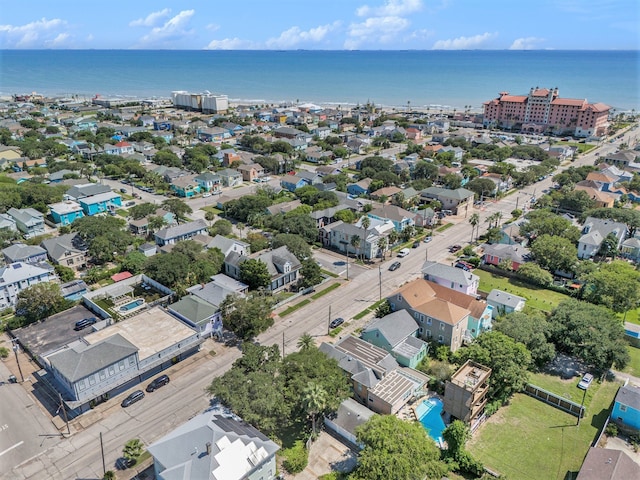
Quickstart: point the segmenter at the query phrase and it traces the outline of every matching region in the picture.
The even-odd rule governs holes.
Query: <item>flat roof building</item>
[[[476,426],[479,419],[482,415],[487,401],[487,394],[489,386],[488,381],[491,374],[491,369],[485,366],[468,359],[454,374],[449,381],[445,383],[444,410],[450,416],[463,421],[471,426],[472,431]]]

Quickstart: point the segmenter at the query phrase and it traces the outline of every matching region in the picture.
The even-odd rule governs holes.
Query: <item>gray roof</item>
[[[48,356],[49,363],[70,382],[75,382],[118,362],[138,352],[138,348],[118,333],[92,345],[81,340],[68,345],[63,349]]]
[[[187,290],[191,295],[199,298],[211,305],[216,307],[216,310],[228,295],[241,294],[235,289],[229,288],[214,281],[208,283],[194,286],[187,289]]]
[[[196,324],[205,323],[218,311],[218,307],[211,304],[198,296],[189,295],[184,297],[176,303],[169,305],[169,309],[181,315]]]
[[[39,276],[44,274],[51,273],[51,270],[44,268],[45,265],[40,266],[40,265],[17,262],[0,268],[0,283],[7,285]]]
[[[295,271],[301,267],[300,261],[290,252],[286,246],[282,246],[276,249],[260,253],[259,255],[247,256],[243,256],[236,252],[232,252],[225,258],[225,262],[231,265],[238,266],[242,263],[250,258],[253,258],[266,264],[268,270],[271,277],[277,276],[284,273],[284,266],[288,261],[291,265],[291,271]]]
[[[96,183],[87,183],[89,184],[76,185],[70,188],[66,193],[69,197],[79,199],[99,194],[111,192],[112,190],[110,186]]]
[[[580,243],[599,246],[609,233],[614,233],[619,241],[627,234],[627,228],[626,224],[607,219],[601,219],[593,217],[587,217],[582,231],[583,235],[579,240]]]
[[[366,407],[362,405],[353,399],[349,398],[341,403],[335,415],[330,421],[339,426],[351,434],[355,434],[355,429],[359,426],[368,421],[375,413]]]
[[[47,252],[44,249],[38,246],[33,246],[20,243],[16,243],[2,250],[3,255],[8,258],[10,262],[15,262],[25,260],[31,257],[41,255]]]
[[[149,446],[148,449],[156,461],[159,477],[164,480],[184,480],[197,479],[220,480],[239,480],[248,478],[249,473],[270,459],[280,447],[255,428],[236,417],[220,415],[210,411],[198,415]],[[207,454],[208,445],[211,453]]]
[[[463,188],[459,188],[454,190],[447,189],[440,187],[429,187],[421,191],[421,195],[428,197],[436,197],[449,198],[455,200],[461,201],[474,196],[474,192]]]
[[[86,283],[82,280],[74,280],[60,285],[60,287],[62,296],[65,297],[81,292],[87,291],[88,287]]]
[[[10,208],[7,212],[7,214],[14,218],[17,221],[26,225],[28,225],[34,222],[39,223],[43,222],[44,216],[41,212],[32,208],[26,208],[22,209]]]
[[[403,309],[389,314],[384,317],[374,319],[364,328],[363,333],[373,332],[377,330],[387,341],[393,348],[411,335],[412,337],[419,328],[416,322],[407,311]]]
[[[159,238],[165,240],[182,236],[188,234],[197,232],[202,230],[206,230],[207,226],[205,220],[199,219],[194,221],[163,229],[159,231],[154,235]]]
[[[242,177],[242,175],[239,171],[232,169],[227,168],[227,169],[222,170],[217,172],[217,174],[221,177]]]
[[[425,346],[428,346],[428,344],[422,340],[416,337],[408,336],[402,341],[398,344],[394,346],[392,350],[395,354],[399,355],[405,358],[412,358],[419,354]]]
[[[86,251],[86,246],[77,233],[70,233],[54,238],[43,240],[41,244],[47,252],[50,258],[54,260],[57,260],[65,256],[67,252],[71,252],[73,254],[79,254]]]
[[[249,248],[249,244],[239,240],[235,239],[228,238],[218,234],[207,244],[207,248],[218,248],[226,255],[232,251],[235,251],[234,246],[238,245],[248,250]]]
[[[628,385],[621,387],[615,397],[615,402],[620,403],[627,406],[632,408],[637,411],[640,411],[640,387],[632,384],[628,384]]]
[[[515,308],[522,302],[526,302],[525,298],[496,289],[493,289],[487,297],[487,302],[491,302],[513,308]]]
[[[458,284],[464,285],[468,285],[479,281],[479,276],[461,269],[431,261],[427,261],[423,263],[422,272],[425,279],[428,280],[435,281],[434,277],[446,279]]]
[[[503,259],[507,258],[514,262],[520,263],[520,264],[525,262],[524,256],[530,254],[530,250],[527,248],[517,244],[512,245],[506,244],[483,244],[482,246],[484,255],[489,255],[498,257]]]
[[[640,477],[640,466],[631,459],[624,451],[604,448],[591,447],[588,452],[581,467],[576,480],[628,480]]]

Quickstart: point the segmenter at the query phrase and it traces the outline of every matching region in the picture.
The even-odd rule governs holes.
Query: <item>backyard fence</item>
[[[556,394],[552,393],[532,384],[527,384],[525,388],[525,393],[546,403],[570,414],[580,418],[584,417],[585,410],[584,406],[568,400]]]

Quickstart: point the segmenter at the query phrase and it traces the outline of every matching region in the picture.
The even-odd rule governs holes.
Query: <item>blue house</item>
[[[363,179],[359,181],[359,182],[347,185],[347,193],[356,197],[369,193],[369,187],[372,180],[368,178]]]
[[[190,198],[201,192],[199,183],[195,179],[195,175],[188,175],[173,179],[170,186],[171,190],[175,192],[178,196],[186,198]]]
[[[305,186],[309,184],[303,179],[295,175],[286,175],[282,177],[280,184],[283,188],[291,192],[293,192],[297,189]]]
[[[635,430],[640,432],[640,387],[632,384],[627,384],[619,389],[614,401],[614,406],[611,415],[612,420],[623,427]]]
[[[114,212],[116,208],[121,206],[122,204],[121,196],[113,192],[103,193],[79,199],[79,202],[85,214],[86,215],[91,216],[99,213]]]
[[[50,212],[54,222],[59,225],[69,225],[77,219],[85,216],[82,206],[78,203],[70,200],[65,201],[49,205]]]
[[[221,187],[222,180],[220,176],[216,174],[209,172],[204,172],[204,173],[197,175],[194,179],[199,186],[201,191],[208,192],[216,192],[220,191]]]

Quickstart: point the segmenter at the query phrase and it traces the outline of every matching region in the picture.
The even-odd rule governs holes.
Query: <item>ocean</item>
[[[351,105],[368,102],[389,107],[452,110],[481,110],[483,102],[497,97],[499,92],[507,91],[513,94],[527,94],[531,87],[559,88],[560,97],[585,98],[591,102],[604,102],[619,111],[640,110],[640,60],[638,51],[278,51],[71,50],[0,50],[0,96],[35,92],[50,96],[76,95],[89,100],[93,95],[135,97],[170,97],[173,90],[225,94],[234,102],[257,104],[288,102],[311,102],[324,105]]]

